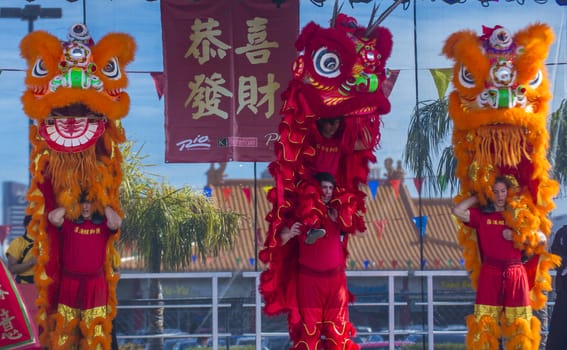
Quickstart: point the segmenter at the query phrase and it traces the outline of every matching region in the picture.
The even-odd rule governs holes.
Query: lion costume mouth
[[[104,132],[107,119],[102,115],[91,110],[83,104],[73,104],[73,105],[52,110],[51,115],[39,125],[39,133],[45,140],[49,148],[59,152],[70,152],[74,153],[83,151],[94,145],[98,139]]]

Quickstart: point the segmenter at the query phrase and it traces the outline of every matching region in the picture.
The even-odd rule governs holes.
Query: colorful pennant
[[[379,181],[377,180],[370,180],[368,183],[368,185],[370,189],[372,194],[372,198],[375,199],[377,194],[377,190],[379,186]]]
[[[389,181],[391,186],[394,191],[395,197],[398,198],[399,198],[399,192],[401,183],[401,179],[390,179]]]
[[[424,216],[413,217],[413,221],[420,232],[421,236],[424,237],[426,232],[427,221],[428,217],[424,215]]]

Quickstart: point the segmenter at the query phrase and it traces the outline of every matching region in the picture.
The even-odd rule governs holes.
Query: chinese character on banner
[[[31,323],[33,318],[28,315],[27,309],[23,300],[10,273],[1,259],[0,262],[0,349],[26,349],[38,344],[36,332],[33,324]]]
[[[202,162],[253,161],[269,162],[274,158],[273,143],[280,119],[279,114],[282,104],[280,96],[291,78],[291,65],[296,55],[294,45],[299,29],[299,0],[289,0],[279,5],[268,6],[262,1],[204,0],[194,2],[183,0],[162,0],[161,5],[164,59],[164,77],[166,153],[166,161],[174,163]]]

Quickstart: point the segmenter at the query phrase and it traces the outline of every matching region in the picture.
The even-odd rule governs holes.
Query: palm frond
[[[443,191],[439,178],[445,178],[453,185],[456,181],[454,177],[450,179],[451,173],[447,173],[445,167],[438,165],[437,172],[434,170],[433,157],[439,155],[442,146],[447,139],[452,129],[452,124],[447,112],[448,108],[448,100],[446,98],[439,100],[428,100],[419,102],[412,114],[409,127],[407,143],[403,156],[403,160],[406,167],[414,173],[416,177],[425,179],[424,183],[427,189],[436,194]],[[449,164],[452,162],[450,158],[452,149],[443,151],[443,162]]]
[[[567,99],[563,99],[557,111],[553,112],[550,119],[550,147],[548,157],[552,167],[552,175],[561,185],[565,185],[567,181]]]
[[[144,171],[144,165],[140,150],[134,151],[131,145],[124,149],[125,161],[124,179],[121,194],[122,207],[125,214],[123,222],[121,239],[123,243],[128,242],[133,251],[151,272],[159,272],[163,269],[173,271],[182,269],[190,263],[193,255],[199,256],[203,259],[211,255],[216,256],[223,249],[231,246],[235,236],[239,231],[239,225],[242,215],[234,212],[220,210],[204,195],[196,192],[189,187],[175,188],[164,181],[158,182]]]

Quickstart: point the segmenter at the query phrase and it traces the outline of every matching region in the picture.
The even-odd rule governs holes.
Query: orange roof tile
[[[368,269],[419,269],[421,253],[419,231],[412,218],[422,215],[427,217],[426,229],[423,241],[423,257],[426,262],[425,269],[463,269],[460,263],[461,257],[461,250],[456,237],[457,228],[449,211],[453,201],[449,199],[421,199],[421,212],[419,208],[419,199],[411,197],[407,187],[402,184],[398,193],[389,185],[387,180],[380,180],[374,199],[368,186],[363,189],[367,195],[367,211],[366,215],[367,231],[364,235],[353,237],[348,241],[350,254],[347,264],[348,269],[363,270],[366,264]],[[240,233],[236,237],[232,248],[221,252],[218,257],[208,257],[203,261],[198,259],[187,266],[186,271],[251,271],[263,269],[262,263],[256,264],[256,250],[261,250],[267,227],[265,217],[270,209],[266,196],[267,191],[273,184],[272,179],[258,179],[254,191],[254,180],[227,179],[221,186],[212,186],[212,200],[221,208],[235,211],[244,214],[245,218],[241,223]],[[123,269],[135,268],[136,262],[121,265]],[[255,211],[254,203],[258,204]]]

